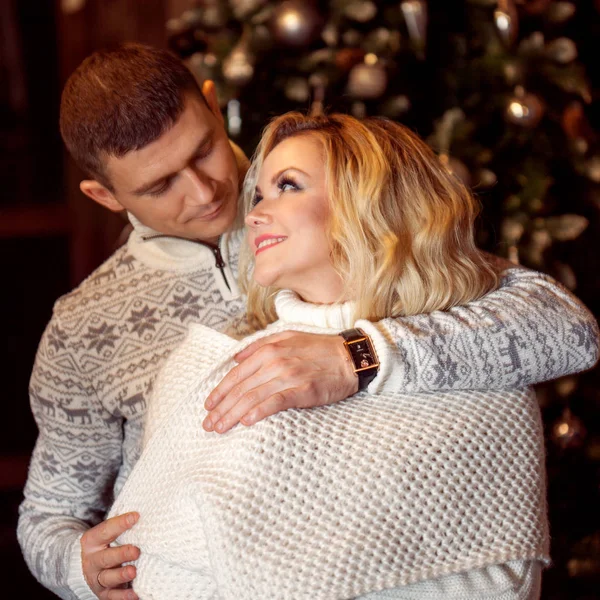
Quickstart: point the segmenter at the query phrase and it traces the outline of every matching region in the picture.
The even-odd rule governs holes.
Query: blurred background
[[[0,563],[4,589],[28,598],[52,598],[27,572],[15,538],[17,510],[37,429],[30,414],[27,387],[36,347],[56,298],[77,284],[111,253],[125,222],[83,197],[77,188],[82,175],[64,153],[58,130],[59,92],[70,73],[91,51],[131,39],[173,49],[200,79],[214,78],[230,136],[250,155],[268,119],[289,109],[344,111],[358,116],[383,115],[409,125],[430,143],[446,166],[477,193],[483,208],[478,229],[479,243],[484,249],[553,275],[600,315],[600,47],[600,0],[401,0],[290,0],[1,0],[0,9],[0,256],[3,284],[0,302],[5,325],[0,346],[4,396],[0,426]],[[545,421],[553,564],[544,576],[543,598],[600,599],[600,376],[600,369],[539,386],[538,395]]]

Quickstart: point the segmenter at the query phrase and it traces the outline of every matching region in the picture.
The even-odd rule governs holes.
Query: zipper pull
[[[215,258],[216,262],[216,266],[220,269],[224,268],[226,265],[223,259],[219,248],[217,247],[213,247],[215,248],[212,248]]]

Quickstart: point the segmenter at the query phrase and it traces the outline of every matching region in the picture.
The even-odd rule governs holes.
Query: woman
[[[359,394],[340,404],[283,412],[250,428],[237,427],[222,437],[202,430],[204,398],[234,363],[231,357],[260,336],[287,329],[319,332],[344,330],[358,318],[371,319],[441,310],[476,299],[495,287],[495,274],[473,244],[474,200],[445,169],[422,141],[400,125],[380,120],[361,122],[342,115],[312,118],[290,113],[275,120],[266,131],[244,186],[251,281],[246,281],[252,325],[263,330],[240,342],[201,326],[192,329],[186,342],[172,355],[158,379],[148,418],[144,452],[112,510],[113,515],[137,509],[143,517],[120,541],[142,548],[134,589],[141,598],[205,598],[292,599],[493,597],[498,600],[538,598],[541,565],[548,561],[542,430],[536,399],[529,390],[424,394]],[[207,365],[200,379],[192,374],[197,364]]]

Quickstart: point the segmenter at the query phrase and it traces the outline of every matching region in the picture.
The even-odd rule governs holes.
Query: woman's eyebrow
[[[284,168],[279,171],[273,176],[271,180],[271,184],[275,184],[280,177],[283,173],[289,170],[293,170],[303,174],[304,175],[308,177],[310,177],[310,175],[306,172],[301,169],[300,169],[296,167],[291,166]]]

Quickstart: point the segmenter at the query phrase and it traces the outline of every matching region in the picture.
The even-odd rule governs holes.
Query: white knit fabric
[[[224,436],[202,430],[204,398],[234,364],[232,356],[259,336],[281,330],[325,331],[314,326],[324,317],[330,326],[343,328],[345,311],[303,304],[289,292],[281,293],[276,304],[280,320],[268,329],[240,342],[200,325],[193,325],[185,342],[168,360],[157,382],[147,419],[151,431],[141,457],[111,511],[111,515],[138,509],[142,519],[118,540],[142,548],[134,588],[143,600],[223,598],[261,600],[354,598],[372,592],[511,561],[548,561],[548,533],[546,515],[543,436],[538,406],[532,391],[515,389],[498,392],[459,392],[428,394],[359,394],[339,404],[314,409],[286,411],[248,428],[238,426]],[[191,377],[198,365],[205,365],[202,374]]]

